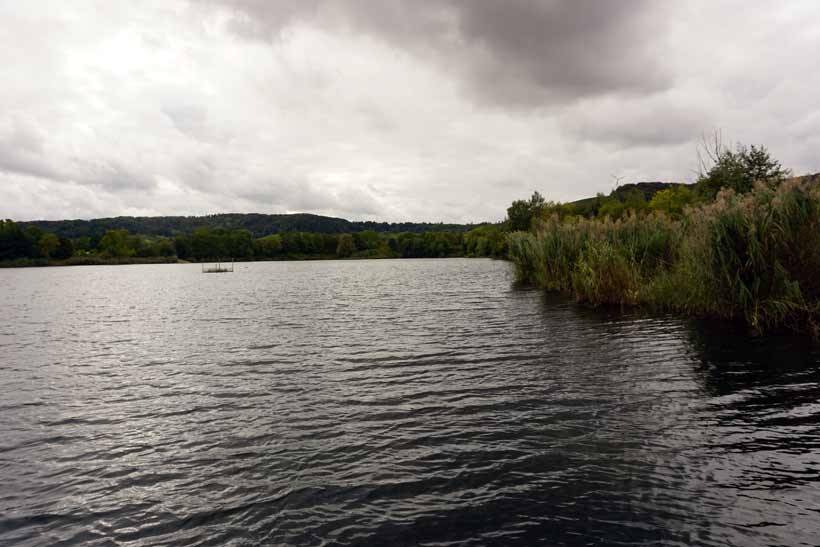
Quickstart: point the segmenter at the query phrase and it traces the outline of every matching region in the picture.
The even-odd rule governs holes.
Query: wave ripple
[[[630,313],[585,310],[563,300],[512,287],[508,263],[455,259],[242,264],[229,276],[201,276],[197,265],[96,267],[0,271],[0,387],[0,545],[158,545],[638,545],[815,544],[820,531],[820,353],[803,339],[756,339],[701,323]]]

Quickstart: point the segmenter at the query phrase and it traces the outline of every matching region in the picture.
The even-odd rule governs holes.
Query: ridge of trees
[[[372,231],[383,233],[419,233],[436,231],[465,232],[481,224],[427,223],[417,223],[409,222],[393,223],[369,221],[350,221],[345,219],[305,213],[284,214],[228,213],[202,216],[113,217],[88,220],[59,220],[53,221],[39,220],[18,222],[23,228],[33,226],[65,238],[100,237],[107,231],[124,229],[131,233],[155,236],[173,237],[182,234],[189,234],[200,228],[231,230],[247,230],[256,238],[278,233],[293,232],[303,232],[333,234]]]
[[[261,260],[335,258],[431,258],[465,256],[501,257],[506,256],[506,233],[501,225],[483,225],[466,232],[452,231],[403,232],[398,233],[367,230],[350,233],[282,232],[255,238],[250,230],[201,227],[191,232],[170,237],[132,233],[122,228],[107,230],[101,235],[66,238],[44,230],[36,225],[25,225],[9,220],[0,220],[0,263],[7,266],[148,262],[162,261]]]

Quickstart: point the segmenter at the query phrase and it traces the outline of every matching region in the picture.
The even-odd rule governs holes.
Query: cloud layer
[[[646,0],[594,1],[323,0],[297,2],[250,0],[158,0],[136,3],[79,1],[55,9],[44,2],[0,3],[0,82],[0,216],[21,219],[108,216],[122,214],[200,214],[231,211],[278,212],[310,211],[357,219],[470,221],[500,219],[508,202],[538,189],[551,199],[567,200],[609,190],[614,176],[628,181],[690,179],[699,135],[718,128],[737,141],[767,144],[774,154],[797,172],[820,171],[820,102],[814,52],[820,51],[820,7],[813,1],[787,3],[699,2],[674,7]]]

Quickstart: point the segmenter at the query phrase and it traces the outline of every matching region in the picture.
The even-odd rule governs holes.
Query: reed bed
[[[820,176],[792,179],[776,187],[759,184],[750,192],[738,195],[730,190],[721,192],[714,202],[688,209],[679,221],[659,213],[628,216],[619,220],[574,218],[561,220],[556,215],[539,221],[532,232],[516,232],[509,235],[509,247],[518,282],[574,295],[577,300],[594,305],[643,305],[693,314],[743,320],[759,333],[786,328],[820,336]]]

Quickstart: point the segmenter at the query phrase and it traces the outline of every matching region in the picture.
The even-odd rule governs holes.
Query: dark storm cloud
[[[588,0],[475,0],[471,1],[437,0],[367,2],[359,0],[316,0],[297,3],[280,1],[266,2],[258,0],[202,0],[228,8],[233,15],[231,27],[239,33],[252,38],[275,39],[291,25],[300,23],[345,28],[366,33],[437,62],[463,83],[470,95],[493,104],[511,107],[536,107],[583,97],[614,93],[631,94],[650,93],[669,87],[672,76],[663,69],[656,38],[663,30],[660,4],[643,0],[626,0],[607,2]]]

